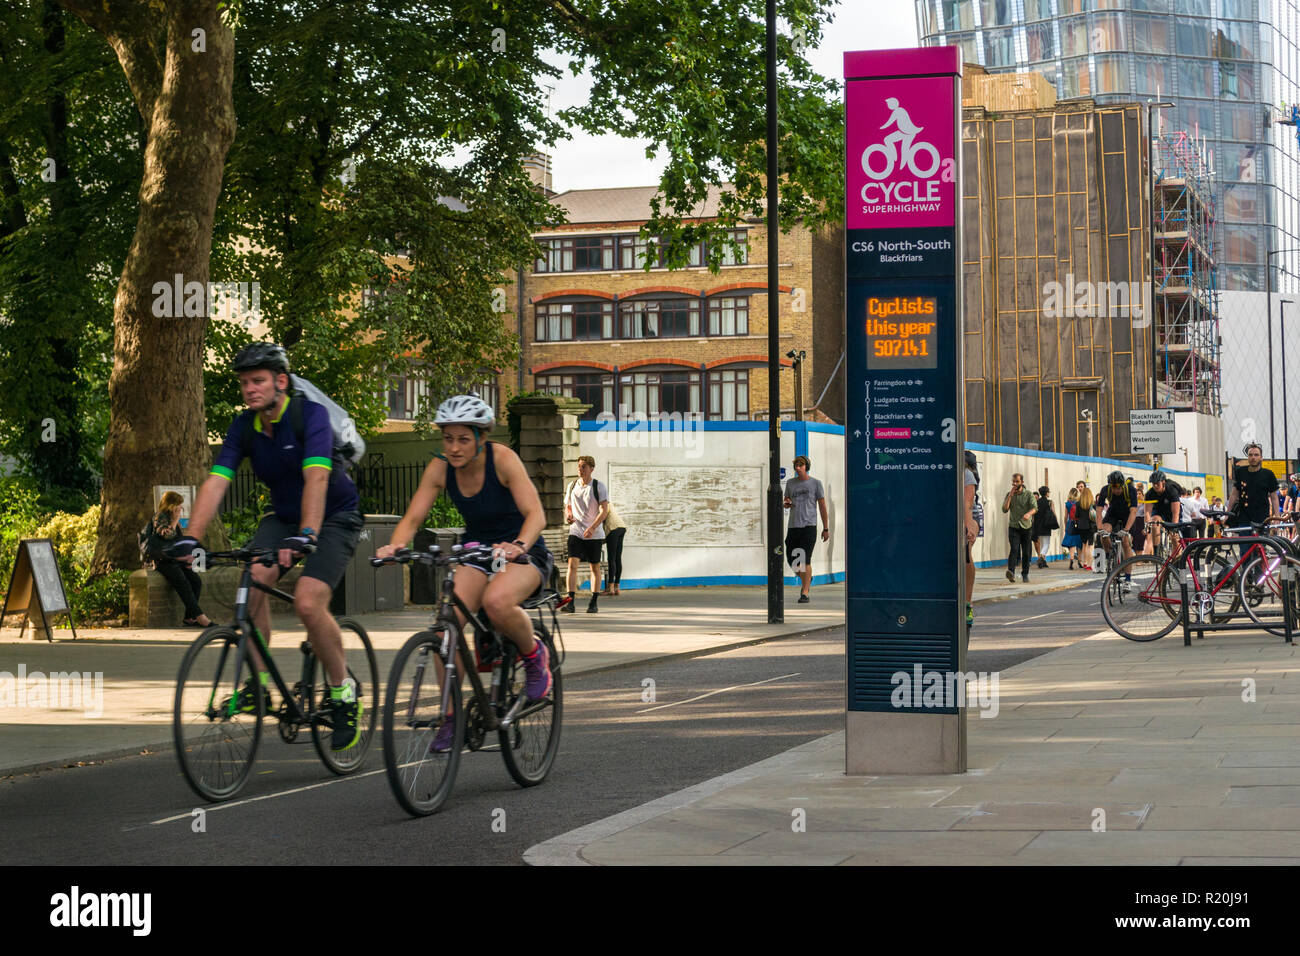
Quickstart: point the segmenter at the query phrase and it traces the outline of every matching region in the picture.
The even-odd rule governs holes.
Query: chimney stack
[[[523,166],[530,180],[544,192],[548,197],[554,194],[552,183],[551,156],[545,153],[539,152],[527,155],[523,159]]]

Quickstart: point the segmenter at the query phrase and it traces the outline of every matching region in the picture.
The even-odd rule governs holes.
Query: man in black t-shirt
[[[1258,444],[1250,443],[1244,449],[1248,464],[1235,466],[1233,474],[1233,486],[1227,508],[1231,515],[1230,521],[1236,524],[1243,524],[1247,521],[1259,523],[1278,513],[1276,496],[1279,486],[1277,479],[1271,470],[1262,467],[1262,449]]]
[[[1112,471],[1108,477],[1106,487],[1097,495],[1096,504],[1099,516],[1105,509],[1100,525],[1100,543],[1104,553],[1109,547],[1109,536],[1112,531],[1123,530],[1131,535],[1133,526],[1137,516],[1136,504],[1137,500],[1132,481],[1118,471]],[[1123,559],[1134,556],[1129,536],[1121,538]]]
[[[1163,471],[1157,470],[1150,475],[1150,483],[1144,500],[1147,523],[1152,539],[1156,537],[1159,523],[1175,523],[1180,521],[1182,489],[1177,483],[1169,480]]]

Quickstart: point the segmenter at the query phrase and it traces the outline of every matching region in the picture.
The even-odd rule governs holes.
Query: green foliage
[[[43,516],[33,513],[30,506],[35,501],[30,488],[14,493],[12,484],[1,489],[5,510],[0,517],[0,574],[7,586],[16,557],[19,540],[29,538],[49,538],[53,545],[67,598],[76,624],[122,619],[127,614],[129,570],[119,570],[93,579],[89,574],[95,547],[100,508],[96,505],[80,515],[63,512]]]
[[[465,527],[465,522],[462,516],[451,500],[448,494],[444,491],[437,499],[422,525],[426,528],[442,528]]]
[[[117,57],[100,36],[52,3],[0,5],[0,229],[0,352],[8,359],[0,365],[0,451],[16,457],[20,468],[47,489],[68,488],[89,493],[108,429],[108,377],[111,367],[113,302],[118,275],[135,227],[142,164],[136,111]]]
[[[262,518],[271,508],[269,489],[262,482],[256,482],[253,491],[248,495],[240,508],[234,509],[222,515],[222,522],[226,527],[232,547],[239,547],[251,540]]]
[[[517,453],[520,449],[521,433],[521,416],[515,408],[518,401],[525,399],[545,396],[552,393],[540,390],[518,392],[507,401],[507,420],[509,431],[511,449]]]

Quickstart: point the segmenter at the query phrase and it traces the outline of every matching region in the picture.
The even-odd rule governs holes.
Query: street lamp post
[[[1286,299],[1279,299],[1279,343],[1282,354],[1282,380],[1284,451],[1284,458],[1289,459],[1290,449],[1289,440],[1287,385],[1284,309],[1286,305],[1294,304],[1294,300]],[[1289,475],[1290,471],[1288,466],[1287,470]]]
[[[1155,221],[1154,172],[1154,148],[1155,138],[1152,128],[1152,110],[1175,107],[1174,103],[1168,102],[1146,103],[1148,139],[1149,143],[1147,172],[1149,209],[1148,250],[1149,278],[1148,284],[1151,294],[1151,354],[1150,359],[1151,381],[1150,408],[1157,408],[1157,386],[1158,368],[1156,323],[1154,319],[1154,243]]]
[[[804,420],[802,377],[802,363],[806,356],[806,350],[792,350],[786,352],[786,357],[792,360],[792,368],[794,375],[795,420],[800,422]]]
[[[1271,331],[1272,311],[1271,307],[1272,287],[1272,269],[1271,260],[1273,256],[1281,254],[1300,252],[1300,247],[1274,250],[1266,252],[1266,322],[1268,342],[1267,352],[1269,369],[1270,413],[1270,456],[1276,458],[1274,423],[1274,413],[1273,362]]]

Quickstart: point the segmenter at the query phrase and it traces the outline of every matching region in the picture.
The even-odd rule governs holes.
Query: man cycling
[[[255,474],[270,489],[272,513],[264,516],[249,547],[277,549],[277,566],[253,565],[252,575],[260,583],[271,587],[301,554],[308,555],[294,593],[294,609],[305,627],[314,653],[324,667],[330,692],[323,706],[331,713],[333,751],[354,747],[361,734],[361,708],[354,679],[348,675],[340,630],[330,610],[330,598],[355,550],[364,523],[356,487],[343,470],[333,468],[334,438],[327,408],[300,395],[290,395],[289,364],[284,348],[272,343],[254,343],[241,350],[232,362],[247,410],[234,418],[209,476],[199,490],[186,537],[177,540],[170,550],[173,555],[188,562],[213,517],[244,456],[249,457]],[[260,675],[240,692],[238,706],[244,710],[256,709],[255,691],[268,696],[268,674],[254,647],[253,660]],[[266,593],[253,589],[249,596],[249,614],[265,640],[270,641],[270,612]],[[290,412],[290,402],[301,402],[302,437],[295,434],[296,409]]]
[[[1180,520],[1183,489],[1176,483],[1168,480],[1167,476],[1161,469],[1151,472],[1148,488],[1144,502],[1148,526],[1152,526],[1152,537],[1160,530],[1159,525],[1163,523],[1176,523]]]
[[[553,559],[541,536],[546,521],[539,496],[518,455],[506,446],[484,439],[494,422],[493,409],[474,395],[458,395],[441,403],[434,419],[442,431],[445,453],[428,464],[405,515],[394,530],[389,544],[376,550],[376,558],[389,557],[409,543],[444,488],[465,521],[465,540],[494,545],[493,555],[505,559],[505,566],[491,559],[461,565],[478,573],[455,575],[454,593],[472,613],[482,607],[496,630],[517,646],[525,665],[526,681],[524,690],[529,700],[541,700],[551,692],[552,681],[546,644],[534,639],[531,619],[519,605],[540,590],[551,574]],[[454,735],[454,722],[444,721],[435,737],[430,751],[443,754],[450,749]],[[521,555],[527,555],[527,564],[512,563]]]
[[[1110,535],[1115,528],[1122,526],[1120,537],[1124,560],[1133,557],[1133,552],[1130,543],[1131,530],[1137,517],[1137,502],[1131,479],[1126,479],[1122,472],[1115,470],[1108,475],[1107,487],[1102,489],[1096,500],[1096,507],[1106,509],[1100,527],[1101,548],[1108,551]]]

